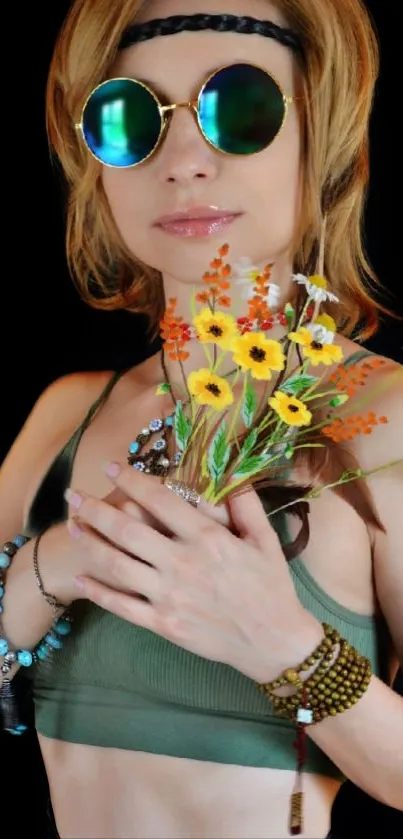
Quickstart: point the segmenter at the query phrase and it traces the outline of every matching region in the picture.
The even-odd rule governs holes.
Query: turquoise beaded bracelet
[[[28,728],[18,720],[18,717],[14,695],[8,675],[13,665],[17,663],[24,668],[28,668],[40,661],[44,661],[53,651],[62,649],[63,643],[62,639],[70,633],[71,627],[71,620],[68,614],[61,615],[56,614],[51,628],[40,641],[32,651],[24,648],[15,650],[11,648],[7,639],[0,634],[0,657],[3,661],[0,667],[0,671],[3,677],[2,685],[0,689],[0,708],[3,718],[3,729],[13,734],[21,734]],[[19,533],[11,542],[6,542],[0,554],[0,617],[3,611],[3,601],[5,590],[5,574],[18,550],[32,538]]]

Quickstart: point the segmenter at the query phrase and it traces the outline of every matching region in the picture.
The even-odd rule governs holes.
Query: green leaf
[[[191,434],[192,426],[190,420],[185,416],[181,401],[178,401],[176,406],[175,415],[175,431],[177,446],[180,451],[184,452],[188,443]]]
[[[171,389],[169,384],[165,382],[159,385],[156,390],[156,395],[163,395],[169,393]]]
[[[294,307],[289,303],[287,303],[285,307],[285,314],[288,324],[289,329],[291,330],[294,323],[295,311]]]
[[[350,397],[346,394],[345,393],[341,393],[340,395],[334,397],[329,403],[331,407],[338,407],[344,404],[348,401]]]
[[[314,383],[318,381],[317,377],[306,374],[300,374],[292,377],[283,383],[280,389],[282,391],[292,395],[292,396],[296,396],[305,390],[311,387]]]
[[[242,407],[242,418],[246,427],[246,428],[250,428],[252,424],[257,405],[257,397],[254,389],[252,384],[248,381],[245,392],[245,395]]]
[[[243,444],[239,457],[243,458],[247,457],[253,449],[256,443],[258,437],[258,433],[257,429],[253,429],[246,437]]]
[[[291,460],[294,454],[294,450],[295,451],[293,446],[289,444],[290,445],[287,445],[284,452],[284,456],[287,460]]]
[[[271,459],[271,455],[253,455],[247,458],[237,467],[237,471],[233,475],[234,479],[245,477],[245,478],[258,473],[264,469]]]
[[[218,430],[209,448],[208,455],[208,466],[209,472],[213,480],[217,483],[222,476],[228,463],[230,456],[230,447],[227,441],[227,427],[225,421],[223,421]]]

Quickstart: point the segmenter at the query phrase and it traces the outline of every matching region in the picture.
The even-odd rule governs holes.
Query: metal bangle
[[[50,593],[46,591],[40,574],[38,562],[38,551],[40,542],[42,537],[46,531],[44,530],[35,537],[33,556],[33,567],[38,587],[42,595],[50,607],[55,611],[60,609],[64,611],[68,607],[64,604],[59,603],[56,597]]]

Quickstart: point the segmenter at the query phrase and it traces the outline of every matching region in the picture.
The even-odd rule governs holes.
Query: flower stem
[[[248,379],[248,374],[246,373],[244,377],[242,397],[238,401],[237,406],[233,413],[231,424],[228,432],[227,441],[229,444],[233,430],[237,422],[245,396]],[[239,367],[233,383],[233,387],[235,386],[239,377],[240,373],[240,368]]]
[[[242,485],[244,483],[248,483],[253,475],[247,475],[249,476],[244,476],[228,484],[228,483],[220,490],[216,496],[209,499],[212,503],[217,504],[225,498],[232,490],[238,486]],[[264,468],[264,471],[274,462],[280,459],[284,455],[280,454],[273,456],[267,463]],[[258,471],[255,475],[260,473]]]
[[[387,468],[391,468],[403,462],[401,458],[400,460],[390,462],[372,470],[366,471],[359,469],[348,473],[348,478],[346,477],[346,473],[344,473],[339,480],[324,486],[315,490],[312,490],[305,495],[286,504],[271,511],[267,515],[270,517],[280,512],[289,508],[302,501],[308,501],[319,496],[326,490],[334,488],[354,480],[364,479],[387,469]]]

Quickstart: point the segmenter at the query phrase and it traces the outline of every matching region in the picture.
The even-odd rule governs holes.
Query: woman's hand
[[[79,540],[81,557],[87,554],[91,570],[78,578],[79,596],[87,598],[124,619],[153,631],[185,649],[211,660],[227,663],[257,681],[271,681],[286,667],[295,666],[318,644],[323,635],[322,626],[302,606],[297,597],[277,535],[269,523],[257,494],[251,490],[229,500],[228,509],[235,533],[213,518],[208,504],[195,509],[155,480],[128,467],[118,470],[115,463],[107,473],[126,498],[122,509],[92,497],[74,494],[77,520],[70,528],[71,534]],[[157,529],[137,515],[138,507],[159,523]]]
[[[171,528],[166,525],[145,508],[139,505],[134,499],[130,497],[119,487],[115,487],[108,496],[104,498],[105,502],[124,512],[136,521],[148,524],[166,535],[172,535]],[[199,510],[205,513],[213,520],[227,528],[231,529],[232,525],[229,508],[227,502],[214,506],[203,499],[201,499],[199,506]]]
[[[99,500],[82,492],[78,494],[69,489],[65,494],[69,507],[70,518],[66,525],[71,536],[79,536],[77,529],[77,520],[72,521],[84,500],[86,504],[86,511],[89,521],[96,515],[99,521],[98,534],[103,532],[102,521],[108,531],[107,521],[113,513],[114,509],[126,514],[133,521],[144,524],[171,538],[173,534],[172,529],[159,520],[127,494],[120,487],[115,487],[108,495]],[[81,595],[74,583],[75,577],[81,575],[95,576],[99,581],[109,585],[116,585],[116,579],[112,577],[108,564],[101,568],[98,555],[88,552],[84,552],[68,538],[68,550],[69,558],[66,562],[66,551],[64,547],[63,551],[62,574],[57,573],[57,578],[54,584],[59,592],[61,602],[71,603]],[[200,503],[200,509],[212,519],[225,527],[231,526],[228,504],[213,506],[202,499]],[[61,525],[63,533],[62,545],[66,542],[65,536],[66,524]],[[132,586],[130,586],[121,590],[134,594]],[[92,507],[96,508],[96,512],[92,513]],[[58,555],[61,546],[57,545]]]

